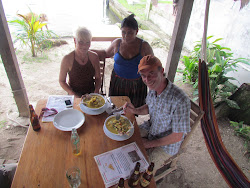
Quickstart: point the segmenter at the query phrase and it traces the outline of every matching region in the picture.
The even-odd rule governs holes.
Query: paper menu
[[[96,156],[94,158],[97,164],[105,185],[105,187],[109,187],[114,185],[118,183],[119,179],[122,177],[125,179],[129,178],[130,175],[132,170],[134,170],[134,169],[136,162],[140,162],[141,166],[140,167],[140,171],[142,172],[146,170],[149,165],[144,156],[135,142],[132,143],[124,146]]]
[[[70,100],[72,104],[73,105],[74,101],[74,95],[50,95],[48,98],[47,105],[46,103],[46,108],[55,108],[58,112],[58,113],[64,110],[69,109],[73,109],[73,106],[72,107],[68,108],[66,107],[65,100]],[[53,116],[44,117],[42,118],[42,122],[50,122],[54,120],[55,115],[51,115]],[[48,115],[47,111],[46,113],[45,111],[44,116]]]

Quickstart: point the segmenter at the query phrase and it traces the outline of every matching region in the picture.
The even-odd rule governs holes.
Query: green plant
[[[141,3],[139,4],[135,4],[131,5],[127,3],[127,0],[118,0],[118,1],[120,4],[131,12],[133,13],[140,18],[140,19],[145,20],[146,16],[145,16],[146,0],[141,0]]]
[[[47,60],[48,62],[49,60],[49,56],[45,53],[44,52],[41,56],[37,57],[36,58],[36,63],[41,63]],[[34,62],[34,60],[31,56],[30,58],[30,52],[29,54],[28,52],[24,54],[22,58],[23,62],[27,62],[32,63]]]
[[[5,126],[6,120],[2,120],[1,122],[0,120],[0,128],[1,128]]]
[[[158,3],[167,4],[173,4],[173,1],[161,0],[163,1],[158,1]]]
[[[218,38],[211,42],[209,40],[214,36],[209,36],[207,39],[207,63],[210,86],[211,96],[216,107],[220,102],[225,101],[231,108],[235,108],[239,109],[239,107],[235,101],[227,99],[237,88],[237,87],[229,81],[236,79],[228,76],[226,74],[232,71],[236,71],[237,65],[240,62],[249,65],[248,59],[242,58],[238,58],[234,59],[230,48],[224,47],[216,43],[223,38]],[[177,70],[183,73],[183,82],[186,82],[192,84],[195,90],[194,95],[197,96],[198,94],[198,63],[200,58],[201,50],[201,41],[197,41],[193,51],[191,52],[190,56],[185,56],[181,59],[185,66],[185,70]]]
[[[245,142],[245,146],[248,150],[248,144],[250,140],[250,126],[245,124],[244,123],[243,121],[239,122],[230,121],[230,126],[234,127],[234,130],[237,136],[240,136],[244,138]]]
[[[14,43],[18,42],[16,41],[21,41],[22,44],[27,45],[28,45],[31,50],[32,56],[35,57],[37,56],[37,50],[41,50],[44,46],[48,47],[52,44],[46,43],[48,38],[49,39],[53,37],[57,37],[57,35],[50,30],[47,30],[43,31],[42,28],[47,24],[45,23],[41,23],[38,19],[39,16],[35,16],[31,10],[31,17],[29,20],[25,15],[19,14],[18,13],[19,18],[9,21],[7,21],[11,24],[18,26],[19,28],[15,34],[15,38]]]

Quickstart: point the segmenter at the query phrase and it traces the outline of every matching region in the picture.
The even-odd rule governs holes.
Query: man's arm
[[[159,139],[153,140],[149,140],[145,138],[142,138],[143,142],[145,148],[151,148],[156,147],[163,146],[176,143],[182,140],[183,133],[171,133],[170,135],[163,137]]]
[[[172,133],[166,136],[159,139],[151,140],[150,140],[143,138],[143,143],[145,148],[149,148],[163,146],[176,143],[182,140],[183,136],[185,133],[190,131],[190,107],[191,109],[190,100],[188,99],[185,100],[187,101],[182,101],[175,111],[172,115],[171,120],[172,118]]]
[[[135,108],[133,104],[131,103],[126,102],[123,107],[125,115],[127,111],[128,112],[129,112],[133,114],[141,115],[145,115],[149,113],[148,105],[146,104],[140,107],[136,108]]]

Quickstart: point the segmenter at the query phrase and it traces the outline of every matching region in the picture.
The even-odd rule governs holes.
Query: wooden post
[[[158,4],[158,0],[152,0],[152,5],[157,5]]]
[[[149,16],[150,9],[151,1],[152,0],[147,0],[146,3],[145,13],[146,15],[146,20],[148,20]]]
[[[18,108],[19,114],[21,116],[27,117],[29,116],[29,112],[28,105],[29,103],[24,84],[22,78],[20,70],[18,64],[16,56],[11,38],[5,15],[2,3],[2,1],[0,0],[0,36],[1,40],[0,45],[0,52],[3,63],[10,83],[14,97],[15,100]]]
[[[179,0],[178,3],[178,9],[177,13],[174,27],[168,55],[168,57],[165,69],[166,74],[168,79],[173,83],[176,72],[180,56],[188,25],[191,13],[194,0]]]

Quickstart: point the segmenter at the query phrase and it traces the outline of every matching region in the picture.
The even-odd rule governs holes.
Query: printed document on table
[[[149,165],[141,151],[135,142],[132,143],[124,146],[108,152],[99,155],[94,157],[95,160],[97,164],[105,185],[105,187],[109,187],[114,185],[118,183],[119,179],[122,178],[127,179],[135,168],[136,162],[140,162],[141,166],[140,165],[140,170],[141,172],[145,171],[148,167]]]
[[[50,95],[48,98],[47,105],[46,103],[46,108],[50,108],[48,109],[54,108],[56,109],[58,113],[64,110],[69,109],[73,109],[74,99],[74,95]],[[53,121],[56,114],[54,115],[42,118],[42,122],[51,122]],[[71,101],[72,107],[68,108],[70,107],[67,108],[65,102],[66,100],[70,100]],[[49,112],[45,112],[44,115],[45,116],[49,115],[50,114]]]

